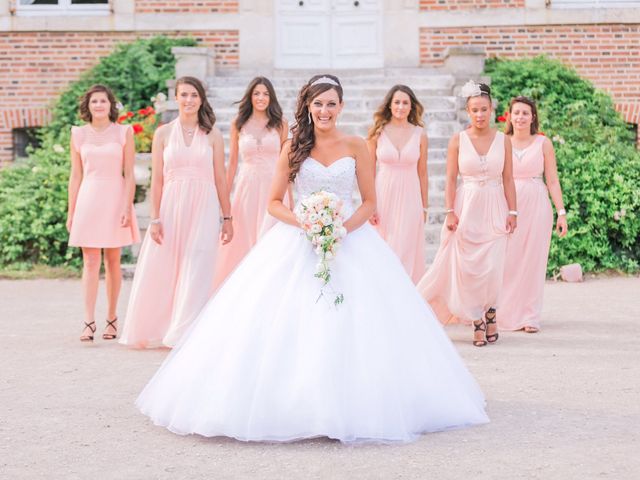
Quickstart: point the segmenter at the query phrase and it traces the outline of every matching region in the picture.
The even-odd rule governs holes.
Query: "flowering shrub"
[[[561,63],[542,56],[524,60],[489,60],[485,72],[492,77],[492,92],[502,107],[508,107],[510,99],[517,95],[526,95],[536,100],[541,128],[554,144],[569,226],[569,234],[563,239],[553,236],[549,257],[548,274],[555,274],[563,264],[579,262],[585,271],[601,271],[611,269],[627,272],[639,271],[640,265],[640,154],[635,146],[635,138],[619,113],[615,111],[612,99],[606,93],[596,90],[592,84]]]
[[[158,119],[155,111],[153,107],[150,106],[140,109],[136,112],[127,111],[119,116],[117,122],[121,124],[128,124],[132,125],[137,152],[150,152],[154,132],[158,124]]]
[[[54,120],[51,124],[41,129],[40,147],[29,152],[29,158],[23,163],[10,167],[0,169],[0,267],[18,266],[22,269],[36,263],[54,266],[65,265],[76,267],[81,264],[80,249],[67,247],[68,235],[65,226],[67,207],[67,185],[69,174],[69,141],[71,125],[83,123],[78,118],[79,97],[94,83],[103,83],[112,88],[116,97],[131,109],[133,115],[125,121],[133,124],[138,151],[145,150],[156,121],[157,108],[149,110],[148,102],[151,97],[166,87],[166,81],[174,75],[175,59],[171,53],[171,46],[196,46],[195,39],[171,39],[161,36],[119,45],[111,54],[101,58],[100,62],[68,87],[53,105]]]

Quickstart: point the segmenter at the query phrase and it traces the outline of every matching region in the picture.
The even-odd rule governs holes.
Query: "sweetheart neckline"
[[[314,158],[310,156],[306,157],[312,160],[319,165],[326,169],[330,168],[337,163],[345,159],[350,159],[354,161],[356,159],[350,156],[344,156],[337,159],[332,162],[328,165],[325,165],[321,162]]]

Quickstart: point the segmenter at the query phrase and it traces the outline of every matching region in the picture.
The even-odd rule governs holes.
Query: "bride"
[[[368,222],[375,208],[374,168],[363,139],[341,133],[335,125],[342,108],[342,88],[336,76],[314,76],[299,93],[292,140],[283,149],[272,188],[269,212],[281,221],[264,236],[206,306],[138,398],[137,406],[156,423],[176,433],[231,437],[246,441],[289,441],[322,436],[346,442],[404,442],[416,439],[419,434],[488,422],[482,393],[428,306],[420,296],[399,260]],[[317,257],[293,214],[282,202],[291,181],[298,200],[314,192],[325,189],[341,197],[348,233],[331,265],[331,287],[343,294],[344,302],[335,306],[326,295],[318,300],[322,281],[314,277]],[[356,181],[363,201],[356,209],[352,205],[352,190]]]

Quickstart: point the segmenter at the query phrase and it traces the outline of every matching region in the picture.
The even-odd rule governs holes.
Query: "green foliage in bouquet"
[[[585,271],[595,272],[609,270],[637,272],[640,264],[640,153],[635,146],[635,136],[622,117],[615,109],[611,97],[599,90],[569,67],[543,56],[533,58],[520,60],[489,60],[484,72],[492,78],[492,93],[499,103],[497,113],[507,110],[511,98],[517,95],[526,95],[536,100],[539,112],[540,130],[554,142],[565,204],[568,213],[569,233],[563,240],[554,235],[551,247],[547,274],[554,275],[563,264],[579,262]]]
[[[39,148],[30,150],[28,159],[16,165],[0,169],[0,267],[23,270],[35,264],[78,267],[81,263],[80,249],[67,247],[68,234],[65,227],[67,207],[67,186],[69,174],[69,146],[71,125],[82,123],[77,116],[80,97],[89,86],[95,83],[103,83],[112,88],[117,98],[131,110],[141,116],[140,124],[143,129],[151,128],[155,116],[149,106],[151,97],[166,89],[165,82],[174,75],[175,59],[171,53],[171,46],[195,46],[195,40],[189,38],[171,39],[164,37],[155,37],[117,46],[112,54],[102,58],[99,63],[66,89],[53,106],[54,120],[50,125],[41,129]],[[136,136],[136,143],[146,140],[145,131]],[[138,110],[146,110],[143,116]]]

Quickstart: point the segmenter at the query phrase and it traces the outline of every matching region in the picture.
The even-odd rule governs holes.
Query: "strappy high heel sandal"
[[[497,324],[496,319],[496,309],[492,307],[487,310],[485,314],[486,325]],[[496,333],[490,334],[486,334],[486,340],[490,343],[494,343],[499,339],[499,334],[496,330]]]
[[[484,320],[479,320],[477,321],[473,321],[474,331],[474,336],[476,331],[481,331],[486,333],[486,324]],[[485,340],[475,340],[474,338],[473,345],[477,347],[481,347],[487,345],[487,341]]]
[[[115,333],[111,334],[112,333],[103,333],[102,338],[105,340],[111,340],[116,339],[117,335],[117,327],[114,323],[118,321],[118,318],[116,316],[112,321],[106,320],[107,326],[106,324],[105,330],[110,327],[113,328],[113,329]]]
[[[80,341],[83,342],[93,342],[94,338],[93,333],[95,333],[96,329],[95,321],[89,322],[91,323],[84,322],[85,326],[85,330],[87,327],[92,333],[92,335],[83,335],[80,337]]]

